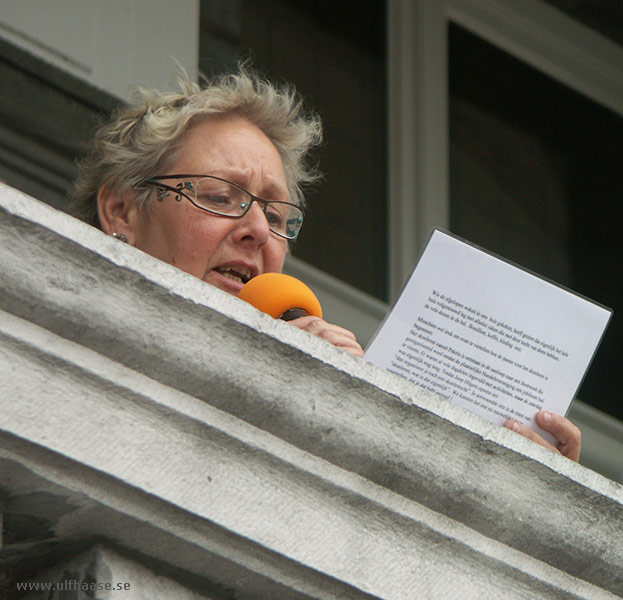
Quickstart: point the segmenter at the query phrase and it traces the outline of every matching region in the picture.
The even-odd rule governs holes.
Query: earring
[[[128,243],[129,243],[129,241],[127,237],[123,234],[122,234],[115,232],[113,234],[112,232],[112,237],[121,241],[121,242]]]

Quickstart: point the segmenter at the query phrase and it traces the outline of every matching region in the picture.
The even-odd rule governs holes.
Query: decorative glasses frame
[[[145,184],[153,185],[158,188],[157,195],[158,200],[163,200],[168,192],[174,193],[176,202],[181,202],[182,196],[191,202],[195,207],[208,213],[229,218],[242,218],[247,214],[254,202],[258,203],[267,218],[271,232],[280,237],[290,240],[295,240],[303,224],[304,212],[302,207],[296,204],[283,201],[267,200],[255,195],[236,183],[220,177],[202,174],[171,174],[173,175],[155,176],[145,180]],[[225,213],[199,205],[193,197],[184,191],[193,189],[192,181],[181,181],[175,186],[164,183],[160,180],[186,179],[184,178],[203,179],[211,179],[223,182],[237,189],[249,198],[249,202],[241,206],[242,210],[240,214]],[[299,213],[296,221],[295,232],[291,235],[273,229],[266,210],[270,204],[287,206]]]

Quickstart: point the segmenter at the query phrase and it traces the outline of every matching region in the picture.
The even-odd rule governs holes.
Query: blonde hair
[[[303,204],[301,187],[318,179],[320,175],[308,158],[309,151],[322,142],[322,127],[319,117],[314,113],[306,111],[300,97],[292,86],[287,84],[276,86],[243,65],[234,73],[221,75],[211,80],[204,79],[204,88],[186,77],[180,78],[178,93],[139,88],[130,104],[117,109],[110,122],[97,132],[89,152],[79,164],[79,174],[70,196],[70,213],[91,224],[100,227],[97,211],[97,194],[104,184],[119,194],[133,194],[138,203],[148,207],[151,201],[153,188],[142,185],[145,180],[166,170],[182,147],[185,135],[191,126],[201,119],[236,114],[247,119],[261,130],[276,147],[282,159],[291,201]]]

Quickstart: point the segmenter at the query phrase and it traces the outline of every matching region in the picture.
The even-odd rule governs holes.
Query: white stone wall
[[[182,67],[193,76],[197,71],[199,52],[199,0],[66,0],[1,0],[0,5],[0,36],[99,88],[126,99],[138,85],[168,88],[172,86]]]

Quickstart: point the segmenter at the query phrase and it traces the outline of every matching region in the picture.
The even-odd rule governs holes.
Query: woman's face
[[[184,198],[178,203],[174,194],[168,194],[161,200],[154,199],[150,210],[140,210],[136,217],[135,238],[136,247],[193,275],[231,294],[237,295],[243,284],[242,275],[245,279],[266,272],[281,272],[288,248],[288,241],[270,232],[268,222],[258,203],[253,203],[248,213],[241,218],[230,218],[213,215],[196,207]],[[277,149],[261,130],[244,118],[237,116],[227,116],[204,121],[193,126],[186,135],[179,157],[163,175],[183,174],[214,175],[236,183],[259,197],[288,201],[286,180],[282,162]],[[176,185],[170,179],[167,184]]]

